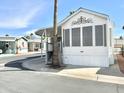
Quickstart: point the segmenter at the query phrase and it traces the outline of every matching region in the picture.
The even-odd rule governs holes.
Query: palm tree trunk
[[[54,0],[54,23],[53,36],[53,52],[52,65],[55,66],[60,66],[59,57],[59,48],[57,42],[58,33],[57,32],[57,14],[58,14],[57,10],[58,6],[58,0]]]

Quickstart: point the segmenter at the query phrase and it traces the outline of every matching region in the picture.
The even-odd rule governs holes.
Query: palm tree
[[[57,17],[58,11],[57,13],[58,4],[58,0],[54,0],[54,20],[53,25],[54,23],[53,36],[53,52],[52,65],[56,67],[59,67],[60,66],[59,57],[59,48],[57,42],[58,33],[57,32]]]

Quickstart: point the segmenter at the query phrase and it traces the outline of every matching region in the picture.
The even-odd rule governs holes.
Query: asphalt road
[[[61,76],[52,74],[52,73],[45,72],[31,71],[27,70],[23,70],[23,69],[10,66],[11,67],[2,67],[1,65],[0,70],[0,93],[124,93],[124,86],[122,85],[113,84],[105,83],[94,81],[79,79],[68,77]],[[9,64],[6,62],[12,63],[10,62],[14,62],[17,63],[21,61],[17,61],[20,60],[21,60],[22,63],[24,61],[31,60],[31,58],[33,58],[37,57],[37,55],[33,55],[32,57],[31,55],[27,57],[25,56],[17,57],[13,57],[5,59],[1,59],[2,63],[5,62],[5,64]]]
[[[120,85],[113,84],[103,83],[92,81],[78,79],[66,77],[59,76],[50,74],[50,73],[37,72],[27,71],[7,71],[3,72],[0,72],[0,93],[124,93],[124,86]]]

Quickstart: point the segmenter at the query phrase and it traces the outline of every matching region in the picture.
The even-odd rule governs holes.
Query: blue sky
[[[0,36],[3,35],[8,34],[13,36],[24,35],[27,33],[34,31],[39,28],[45,27],[52,26],[53,20],[53,6],[54,0],[1,0],[0,7]],[[122,27],[124,24],[124,0],[57,0],[59,1],[58,6],[58,21],[60,21],[67,16],[68,16],[69,12],[77,9],[80,7],[86,8],[92,10],[99,12],[104,13],[110,16],[110,17],[115,24],[116,25],[115,28],[114,35],[123,35],[124,33],[123,29],[122,31]]]

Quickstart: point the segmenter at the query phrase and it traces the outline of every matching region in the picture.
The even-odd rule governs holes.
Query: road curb
[[[124,84],[124,77],[111,76],[107,75],[98,75],[98,80],[96,81],[105,82],[118,84]]]
[[[123,85],[124,83],[124,78],[123,77],[111,76],[105,75],[101,75],[97,74],[93,76],[92,74],[91,76],[89,75],[85,76],[87,75],[82,76],[78,76],[65,74],[57,73],[53,73],[56,75],[64,76],[69,77],[81,79],[90,80],[101,82],[110,83],[119,84]]]

